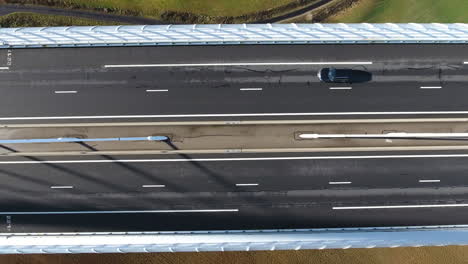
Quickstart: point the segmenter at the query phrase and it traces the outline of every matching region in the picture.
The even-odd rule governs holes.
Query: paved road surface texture
[[[2,182],[0,208],[0,231],[5,232],[139,231],[188,230],[304,228],[433,225],[466,224],[468,203],[466,177],[468,152],[443,152],[405,152],[347,153],[343,155],[332,153],[280,154],[194,155],[166,156],[156,155],[85,157],[16,157],[2,158],[0,162],[0,175]]]
[[[0,100],[0,123],[92,122],[125,121],[211,120],[270,119],[384,117],[455,116],[468,114],[467,96],[468,69],[463,54],[468,54],[468,45],[253,45],[247,46],[197,46],[29,49],[0,50],[0,87],[2,96]],[[326,84],[319,81],[316,73],[323,67],[344,68],[369,71],[373,76],[370,82],[347,84]]]

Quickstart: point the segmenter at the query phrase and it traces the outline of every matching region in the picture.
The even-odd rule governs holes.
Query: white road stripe
[[[439,86],[421,86],[420,89],[440,89],[443,87]]]
[[[346,184],[350,184],[353,182],[348,181],[345,181],[341,182],[329,182],[330,185],[337,185]]]
[[[54,91],[54,93],[59,94],[75,94],[78,92],[74,90],[69,90],[71,91]]]
[[[71,189],[75,187],[71,186],[52,186],[49,188],[54,189]]]
[[[372,115],[453,115],[468,114],[468,111],[407,111],[405,112],[333,112],[311,113],[250,113],[228,114],[186,114],[164,115],[117,115],[95,116],[67,116],[25,117],[0,117],[0,121],[19,120],[56,120],[79,119],[118,119],[127,118],[131,119],[140,118],[181,118],[204,117],[254,117],[277,116],[333,116]]]
[[[147,92],[168,92],[168,89],[149,89],[147,90],[145,91]]]
[[[258,63],[254,62],[227,63],[191,63],[169,64],[133,64],[111,65],[104,65],[105,68],[118,68],[141,67],[195,67],[218,66],[270,66],[293,65],[371,65],[373,62],[361,61],[354,61],[356,62],[350,61],[352,62],[262,62]]]
[[[260,184],[256,183],[243,183],[239,184],[236,184],[236,186],[257,186]]]
[[[166,186],[164,185],[142,185],[143,188],[163,188]]]
[[[205,213],[228,212],[238,212],[240,209],[200,209],[198,210],[133,210],[111,211],[46,211],[42,212],[40,211],[18,212],[0,212],[0,215],[56,215],[79,214],[127,214],[150,213]]]
[[[331,87],[328,89],[333,90],[350,90],[353,88],[351,87]]]
[[[435,183],[440,182],[440,180],[419,180],[420,183]]]
[[[359,206],[339,207],[332,207],[333,210],[352,210],[371,209],[393,209],[414,208],[433,208],[454,207],[468,207],[468,204],[433,204],[431,205],[405,205],[385,206]]]
[[[188,162],[193,161],[206,162],[229,161],[261,161],[284,160],[329,160],[356,159],[391,159],[414,158],[468,158],[468,154],[429,154],[427,155],[380,155],[346,156],[316,156],[294,157],[262,157],[240,158],[200,158],[178,159],[125,159],[103,160],[43,160],[37,161],[33,160],[25,161],[0,161],[0,164],[45,164],[90,163],[113,163],[117,162],[130,163],[157,162]]]
[[[240,88],[241,91],[259,91],[263,90],[263,88]]]
[[[9,70],[9,67],[0,67],[0,70]]]

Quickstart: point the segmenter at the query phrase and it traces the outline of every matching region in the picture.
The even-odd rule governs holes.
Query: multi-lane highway
[[[0,157],[0,232],[136,231],[301,228],[392,226],[468,224],[468,182],[466,178],[468,155],[466,151],[404,151],[398,152],[295,153],[195,155],[74,156]],[[468,114],[467,91],[468,49],[467,45],[290,45],[194,46],[25,49],[0,50],[0,124],[141,121],[273,119],[297,119],[419,117],[456,117]],[[365,70],[373,74],[370,82],[341,85],[321,83],[316,75],[321,67],[335,67]]]
[[[409,117],[425,115],[450,116],[468,114],[468,107],[465,99],[468,80],[468,67],[465,63],[468,45],[393,45],[277,45],[133,47],[28,49],[0,50],[0,87],[2,95],[0,99],[0,123],[10,123],[79,122],[83,121],[102,122],[121,120],[183,120],[218,119],[216,120],[275,118],[287,119],[307,118],[368,117],[379,118],[392,116]],[[332,67],[368,70],[372,75],[372,82],[340,85],[320,83],[316,75],[319,68]]]
[[[220,230],[294,228],[436,225],[466,224],[468,204],[466,175],[468,152],[413,152],[359,153],[355,152],[343,154],[329,153],[293,155],[289,154],[213,155],[172,156],[150,155],[104,157],[48,157],[2,158],[0,162],[1,191],[0,212],[1,232],[143,231],[182,230]]]

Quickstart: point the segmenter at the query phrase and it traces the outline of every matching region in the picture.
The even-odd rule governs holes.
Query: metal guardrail
[[[0,28],[0,48],[67,47],[110,46],[142,46],[173,45],[213,45],[236,44],[324,44],[337,43],[342,44],[365,43],[468,43],[468,24],[441,24],[437,23],[427,24],[395,24],[391,23],[381,24],[341,24],[254,24],[160,25],[122,26],[83,26],[61,27],[13,28]]]
[[[215,251],[245,251],[268,250],[289,250],[312,249],[393,247],[424,246],[468,245],[468,226],[421,226],[417,227],[356,228],[336,229],[265,230],[176,232],[145,232],[113,233],[60,233],[40,234],[0,234],[0,254],[60,253],[116,253],[139,252],[192,252]]]

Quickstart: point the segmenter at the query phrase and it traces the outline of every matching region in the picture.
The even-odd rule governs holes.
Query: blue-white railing
[[[284,250],[350,248],[399,247],[461,245],[468,245],[468,226],[431,226],[426,227],[397,227],[375,228],[319,229],[279,230],[222,231],[174,232],[83,233],[22,234],[0,234],[0,254],[57,253],[116,253],[139,252],[192,252],[215,251],[243,251],[266,250]]]
[[[36,47],[66,47],[89,46],[128,46],[151,45],[209,45],[232,44],[298,44],[351,43],[468,43],[468,24],[434,24],[395,24],[391,23],[381,24],[364,24],[244,24],[172,25],[113,26],[83,26],[61,27],[13,28],[0,28],[0,47],[5,48]]]

